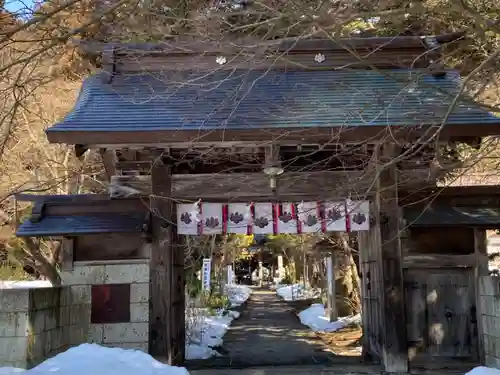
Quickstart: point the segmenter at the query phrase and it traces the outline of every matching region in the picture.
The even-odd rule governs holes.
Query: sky
[[[35,2],[35,0],[6,0],[5,3],[5,7],[9,12],[14,13],[19,13],[19,16],[24,17],[33,9]]]

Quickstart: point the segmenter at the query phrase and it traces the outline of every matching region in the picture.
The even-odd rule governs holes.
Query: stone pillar
[[[278,275],[279,279],[283,279],[285,276],[285,270],[283,264],[283,255],[279,255],[277,256],[278,268]]]

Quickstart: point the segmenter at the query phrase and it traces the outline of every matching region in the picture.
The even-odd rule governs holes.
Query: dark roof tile
[[[442,79],[422,74],[415,70],[395,70],[382,73],[366,70],[314,71],[250,71],[236,70],[207,73],[189,73],[169,72],[116,77],[111,84],[104,83],[100,74],[86,78],[73,111],[61,122],[48,129],[49,132],[86,131],[126,131],[238,129],[263,128],[366,126],[441,124],[459,84],[459,75],[451,70]],[[500,119],[476,105],[460,100],[448,120],[447,124],[465,124],[500,123]]]
[[[134,232],[140,232],[143,224],[145,220],[144,216],[136,215],[114,214],[95,214],[91,215],[55,216],[43,217],[39,222],[33,222],[29,219],[22,223],[15,234],[20,237],[27,237],[62,236],[92,234],[105,233]]]

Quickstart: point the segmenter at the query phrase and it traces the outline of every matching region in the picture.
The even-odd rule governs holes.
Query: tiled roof
[[[459,81],[458,73],[451,71],[441,78],[421,74],[415,70],[394,70],[381,72],[365,70],[311,71],[256,71],[233,70],[208,73],[181,73],[166,72],[124,76],[119,75],[110,83],[104,83],[100,74],[94,75],[86,79],[74,108],[63,121],[48,129],[48,132],[87,131],[128,131],[241,129],[262,128],[367,126],[440,124],[452,100],[450,93],[456,92]],[[500,119],[475,105],[461,101],[448,119],[448,124],[485,124],[500,123]]]
[[[53,236],[76,235],[107,233],[132,232],[140,232],[143,224],[145,220],[144,216],[125,214],[95,214],[91,215],[53,216],[49,216],[42,218],[39,222],[34,222],[28,219],[19,226],[16,235],[20,237],[34,237]]]
[[[471,226],[496,227],[500,226],[500,208],[462,207],[451,207],[439,206],[437,207],[430,207],[426,209],[422,208],[413,208],[404,210],[404,215],[407,225],[412,226]]]

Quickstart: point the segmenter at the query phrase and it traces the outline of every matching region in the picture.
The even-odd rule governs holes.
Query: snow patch
[[[52,283],[50,281],[46,280],[35,280],[31,281],[0,281],[0,289],[16,289],[37,288],[48,288],[53,287]],[[2,375],[2,373],[0,373],[0,375]]]
[[[21,372],[25,375],[125,375],[189,375],[189,373],[185,368],[181,367],[170,366],[157,361],[149,355],[139,350],[128,350],[117,348],[113,348],[103,347],[96,344],[82,344],[57,355],[45,361],[32,369],[23,371],[19,369],[7,368],[0,368],[0,375],[15,375]]]
[[[228,297],[230,301],[232,307],[236,307],[240,306],[246,302],[250,296],[251,292],[251,287],[244,285],[230,284],[225,286],[225,293]]]
[[[208,309],[193,308],[189,313],[190,316],[201,317],[191,322],[189,329],[186,350],[186,360],[205,359],[220,355],[215,348],[222,346],[223,338],[230,326],[233,320],[239,318],[240,313],[232,310],[219,310],[213,315],[209,315]],[[251,288],[244,285],[226,285],[225,289],[225,293],[228,297],[232,307],[240,306],[247,301],[251,293]]]
[[[276,292],[283,300],[287,301],[302,300],[316,298],[320,296],[321,290],[317,289],[307,289],[301,284],[293,284],[291,285],[280,285],[276,287]]]
[[[310,327],[313,331],[318,332],[334,332],[346,327],[352,324],[361,324],[361,314],[340,318],[336,321],[330,322],[326,316],[326,312],[324,306],[321,304],[312,304],[309,308],[303,311],[298,314],[300,320],[302,324]]]
[[[490,368],[481,366],[473,369],[464,375],[500,375],[500,370],[498,369]]]

